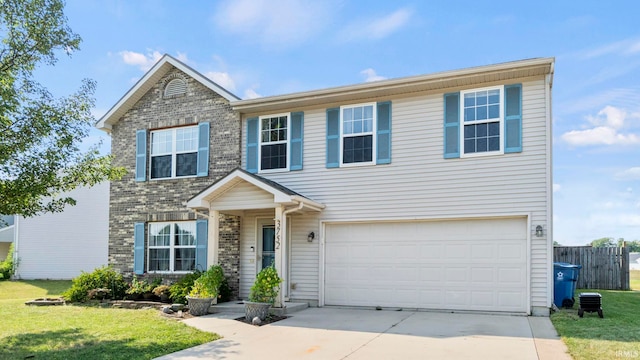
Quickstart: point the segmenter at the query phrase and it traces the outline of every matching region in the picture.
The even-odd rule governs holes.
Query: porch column
[[[217,265],[219,262],[219,218],[220,214],[219,211],[213,210],[209,210],[208,232],[207,263],[209,268],[212,265]]]
[[[286,279],[287,278],[286,265],[287,223],[286,216],[283,205],[275,208],[275,267],[280,278],[284,279],[282,283],[274,305],[276,307],[282,307],[284,303],[284,295],[287,284]]]

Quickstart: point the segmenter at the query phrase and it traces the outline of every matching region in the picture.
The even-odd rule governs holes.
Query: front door
[[[272,225],[261,225],[261,243],[262,252],[261,261],[262,259],[261,270],[273,264],[275,260],[275,226],[271,224]]]

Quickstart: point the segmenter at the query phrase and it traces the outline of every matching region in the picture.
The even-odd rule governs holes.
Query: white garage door
[[[527,223],[525,218],[505,219],[415,222],[328,224],[326,228],[325,269],[325,305],[370,306],[436,309],[520,312],[527,312],[527,266],[526,235]]]

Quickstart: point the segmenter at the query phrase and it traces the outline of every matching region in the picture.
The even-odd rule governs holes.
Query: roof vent
[[[176,79],[171,80],[166,86],[164,92],[164,97],[166,98],[186,94],[186,83],[184,80],[176,78]]]

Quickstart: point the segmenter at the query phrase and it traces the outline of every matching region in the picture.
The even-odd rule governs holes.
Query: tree
[[[598,239],[594,240],[590,243],[592,247],[609,247],[616,246],[615,242],[614,244],[614,239],[609,237],[605,237]]]
[[[85,79],[76,93],[66,97],[56,99],[32,77],[34,70],[41,65],[53,66],[57,60],[57,53],[64,52],[69,56],[79,49],[81,38],[70,29],[63,11],[64,4],[63,0],[0,0],[0,34],[2,42],[0,46],[0,214],[15,214],[31,216],[44,212],[60,212],[66,204],[75,205],[75,200],[62,194],[79,186],[90,186],[103,181],[119,178],[124,173],[124,169],[111,167],[111,156],[100,156],[97,145],[84,152],[79,147],[81,140],[86,137],[94,121],[90,111],[94,104],[95,81]]]

